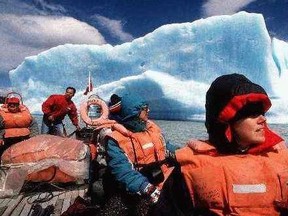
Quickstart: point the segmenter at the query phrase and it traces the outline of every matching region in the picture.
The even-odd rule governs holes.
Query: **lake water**
[[[206,129],[204,123],[205,122],[187,121],[173,121],[159,120],[154,121],[161,127],[165,136],[166,140],[168,140],[177,145],[184,145],[187,140],[192,138],[197,139],[206,139],[207,137]],[[288,131],[287,124],[269,124],[270,128],[275,131],[280,135],[287,141],[288,141]],[[69,119],[70,118],[65,118],[65,126],[68,134],[72,133],[75,129],[75,128],[71,123]],[[39,129],[41,126],[42,116],[40,115],[34,115],[36,118],[39,125]],[[82,127],[85,125],[81,125]]]
[[[189,139],[193,138],[194,139],[207,139],[208,137],[205,126],[204,122],[186,121],[164,121],[160,120],[162,121],[156,121],[158,124],[162,129],[165,134],[166,138],[168,138],[172,142],[177,144],[178,143],[182,145]],[[288,141],[288,131],[287,124],[270,124],[269,127],[280,135],[287,141]]]

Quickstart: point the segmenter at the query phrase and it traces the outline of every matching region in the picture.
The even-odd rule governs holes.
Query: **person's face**
[[[238,144],[242,147],[247,147],[251,145],[258,144],[259,144],[265,141],[265,132],[264,128],[266,123],[266,119],[264,115],[262,114],[256,114],[244,118],[237,121],[232,124],[232,129],[233,137]]]
[[[139,113],[139,118],[145,122],[148,121],[149,117],[149,111],[150,111],[148,106],[144,106],[146,107],[141,108],[140,115]]]
[[[67,89],[65,93],[65,95],[66,99],[71,100],[74,95],[74,90],[72,89]]]
[[[17,103],[9,103],[8,106],[8,111],[12,113],[20,112],[19,111],[19,104]]]

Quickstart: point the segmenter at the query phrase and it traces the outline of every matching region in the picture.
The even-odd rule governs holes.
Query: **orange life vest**
[[[176,157],[181,166],[181,170],[183,174],[196,210],[197,209],[203,210],[208,209],[217,215],[239,215],[244,216],[259,215],[280,215],[274,203],[288,204],[288,152],[287,148],[280,148],[276,145],[274,150],[264,155],[254,155],[248,154],[244,155],[218,156],[208,155],[214,147],[208,145],[202,142],[204,148],[198,146],[202,143],[199,140],[196,144],[188,146],[176,151]]]
[[[131,162],[136,165],[139,164],[147,164],[158,161],[161,161],[165,159],[165,155],[166,147],[165,142],[160,129],[156,124],[151,121],[147,121],[147,129],[143,132],[139,132],[133,133],[129,131],[131,133],[125,133],[121,130],[117,130],[114,126],[114,130],[111,135],[107,135],[118,141],[119,146],[126,154]],[[165,163],[161,166],[164,176],[164,181],[158,185],[161,188],[163,184],[170,174],[174,168],[169,168]]]
[[[3,118],[5,130],[4,138],[10,138],[15,137],[28,136],[30,133],[29,127],[32,121],[32,117],[27,107],[23,105],[19,106],[20,111],[16,113],[12,113],[8,111],[7,105],[3,105],[0,109],[0,114]]]

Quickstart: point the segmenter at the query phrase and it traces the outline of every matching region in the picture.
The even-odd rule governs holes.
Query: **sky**
[[[68,43],[75,44],[93,44],[100,45],[105,44],[118,45],[146,35],[163,25],[174,23],[192,22],[199,19],[217,15],[230,15],[243,10],[249,12],[262,13],[264,17],[270,36],[275,37],[281,40],[288,41],[287,11],[288,5],[288,0],[204,0],[121,0],[45,0],[0,0],[0,39],[1,43],[0,50],[1,54],[0,59],[0,90],[9,89],[11,84],[8,75],[8,71],[15,68],[24,61],[25,57],[36,55],[44,51],[56,46]]]

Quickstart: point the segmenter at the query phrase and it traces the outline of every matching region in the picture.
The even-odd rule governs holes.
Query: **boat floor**
[[[35,211],[36,205],[43,207],[39,209],[43,210],[51,205],[54,209],[51,215],[58,216],[68,209],[69,206],[74,203],[77,196],[84,197],[84,195],[87,191],[87,184],[78,185],[74,184],[75,185],[55,186],[51,186],[40,187],[33,185],[31,185],[23,190],[16,196],[5,198],[0,199],[0,215],[5,216],[23,216],[32,215],[33,211]]]

